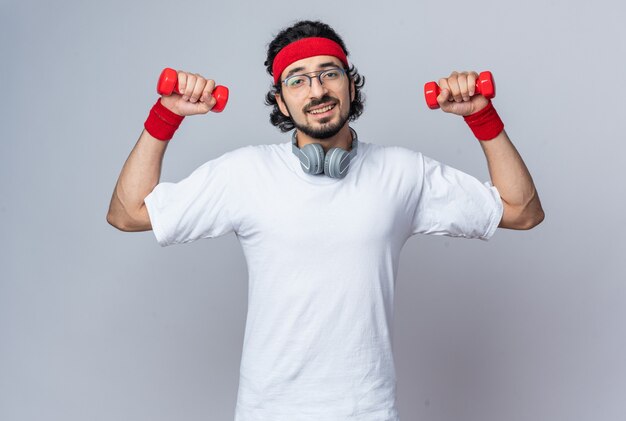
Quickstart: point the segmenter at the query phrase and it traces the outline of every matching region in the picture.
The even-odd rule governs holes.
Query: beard
[[[349,119],[349,109],[343,111],[343,114],[339,116],[339,121],[333,124],[329,122],[332,117],[325,118],[318,121],[320,125],[319,127],[314,127],[309,124],[302,124],[297,122],[292,117],[292,121],[294,125],[298,130],[306,135],[315,139],[322,140],[330,138],[336,135],[343,127]],[[325,96],[319,100],[315,100],[306,106],[304,110],[305,115],[308,109],[321,104],[325,102],[332,101],[335,103],[335,108],[339,104],[338,100],[329,96]]]

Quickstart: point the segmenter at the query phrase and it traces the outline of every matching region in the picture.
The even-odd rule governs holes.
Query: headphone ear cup
[[[333,148],[328,151],[325,157],[324,162],[324,173],[328,176],[332,178],[343,178],[347,173],[345,170],[348,165],[350,160],[346,159],[349,154],[348,152],[340,148]]]
[[[300,161],[302,169],[305,173],[314,175],[322,173],[324,170],[324,152],[321,144],[314,143],[310,143],[301,148],[300,150],[304,156],[300,156]]]

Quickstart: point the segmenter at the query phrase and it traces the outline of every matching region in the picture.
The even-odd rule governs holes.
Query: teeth
[[[308,112],[312,114],[317,114],[326,112],[334,108],[334,104],[322,108],[310,111]]]

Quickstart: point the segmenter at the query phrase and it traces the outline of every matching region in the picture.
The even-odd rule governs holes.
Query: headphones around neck
[[[321,144],[317,143],[311,143],[306,145],[301,149],[297,147],[296,130],[294,130],[292,137],[292,151],[299,159],[302,168],[305,173],[315,175],[323,173],[330,177],[339,179],[344,178],[348,171],[351,160],[357,155],[358,139],[357,134],[354,129],[350,128],[352,135],[352,144],[350,152],[340,148],[332,148],[325,154]]]

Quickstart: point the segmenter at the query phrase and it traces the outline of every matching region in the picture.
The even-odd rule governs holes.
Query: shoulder
[[[270,144],[250,145],[241,147],[228,152],[223,155],[226,159],[239,160],[251,159],[252,158],[257,159],[262,156],[270,156],[283,153],[285,149],[285,143],[281,144]]]
[[[240,147],[224,153],[210,162],[214,162],[218,165],[234,166],[243,165],[254,162],[258,162],[261,160],[270,158],[281,155],[285,149],[284,144],[265,144],[261,145],[251,145]]]
[[[280,167],[283,161],[287,161],[287,154],[291,153],[284,142],[283,144],[273,144],[251,145],[240,147],[224,153],[220,156],[208,162],[203,165],[205,172],[221,173],[232,183],[239,181],[244,184],[258,184],[260,177],[267,176],[273,173],[275,169]]]
[[[364,143],[362,144],[366,161],[374,164],[385,165],[389,171],[389,169],[398,169],[415,168],[416,165],[422,165],[424,157],[421,153],[402,146],[392,145],[383,145],[371,143]]]

